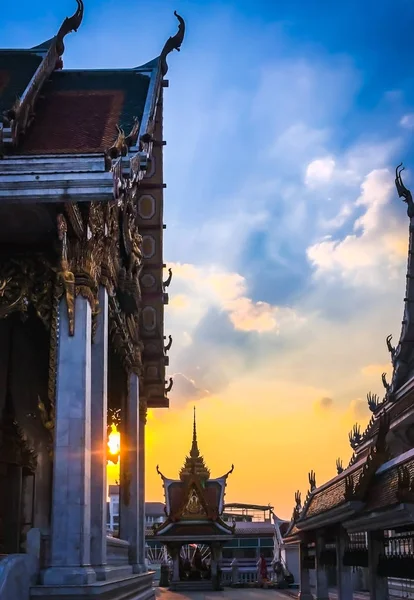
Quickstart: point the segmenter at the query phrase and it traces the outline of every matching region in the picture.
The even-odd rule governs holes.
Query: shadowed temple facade
[[[64,20],[55,37],[31,49],[0,50],[0,559],[0,597],[4,599],[87,597],[141,600],[152,598],[152,574],[147,572],[145,558],[145,428],[147,408],[168,408],[172,380],[165,377],[172,340],[164,341],[164,313],[172,272],[164,282],[163,245],[163,93],[167,86],[167,57],[172,50],[180,50],[186,24],[178,14],[178,33],[167,40],[159,57],[138,67],[106,70],[64,70],[63,59],[67,34],[80,28],[84,11],[83,0],[78,0],[75,15]],[[108,410],[121,416],[119,539],[106,536]]]
[[[414,574],[414,263],[414,204],[411,192],[403,185],[401,164],[397,169],[395,181],[398,195],[406,203],[409,222],[409,241],[405,299],[401,334],[397,347],[392,346],[392,335],[385,338],[393,367],[392,382],[387,382],[385,374],[381,377],[385,392],[383,399],[371,393],[366,397],[373,416],[364,432],[356,425],[348,436],[353,453],[349,466],[344,469],[341,460],[337,460],[337,477],[317,488],[315,472],[309,474],[310,488],[302,507],[300,492],[296,494],[292,519],[284,540],[286,544],[301,544],[301,599],[308,600],[312,599],[311,580],[316,583],[316,599],[324,600],[328,599],[328,586],[337,585],[340,600],[350,600],[356,588],[369,590],[371,599],[385,600],[390,596],[412,598]]]

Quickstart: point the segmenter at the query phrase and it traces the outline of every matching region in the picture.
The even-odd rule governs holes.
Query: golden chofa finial
[[[185,33],[185,23],[182,17],[174,10],[174,14],[179,22],[178,31],[175,36],[169,38],[165,44],[160,56],[161,64],[161,71],[163,76],[167,75],[168,69],[167,59],[168,54],[175,50],[179,51],[183,41]]]
[[[67,17],[63,22],[56,37],[56,48],[58,56],[61,57],[63,54],[65,49],[64,42],[64,37],[70,32],[75,31],[76,33],[82,22],[84,14],[84,5],[83,0],[76,0],[78,6],[76,11],[71,17]]]

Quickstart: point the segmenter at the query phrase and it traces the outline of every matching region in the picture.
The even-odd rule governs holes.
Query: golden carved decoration
[[[98,297],[99,285],[105,286],[109,295],[110,329],[111,340],[127,371],[142,376],[142,359],[143,345],[141,341],[139,322],[141,295],[139,279],[142,267],[141,237],[136,224],[136,205],[126,196],[119,200],[106,203],[91,203],[82,207],[68,204],[64,206],[65,213],[57,216],[57,240],[55,256],[42,254],[24,255],[4,260],[0,265],[0,318],[5,318],[18,311],[24,318],[31,305],[50,332],[49,373],[48,398],[50,405],[55,401],[57,364],[57,352],[59,333],[59,307],[63,297],[66,305],[69,335],[75,335],[75,299],[80,294],[89,301],[92,311],[92,332],[94,333],[99,312]]]
[[[138,138],[139,131],[140,127],[140,123],[138,118],[134,116],[133,125],[129,134],[128,135],[125,139],[126,144],[129,148],[136,145]]]
[[[205,515],[205,512],[195,489],[192,488],[189,495],[188,499],[183,511],[182,516],[193,516],[191,517]]]
[[[20,312],[24,317],[27,313],[29,305],[33,306],[37,314],[47,328],[50,324],[54,277],[53,269],[49,261],[43,255],[31,255],[18,257],[7,260],[0,264],[0,318],[5,318],[16,312]]]

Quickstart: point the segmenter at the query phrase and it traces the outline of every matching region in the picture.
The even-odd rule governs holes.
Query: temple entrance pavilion
[[[158,528],[154,528],[154,540],[165,545],[173,563],[170,590],[199,589],[220,590],[220,574],[219,565],[223,545],[232,540],[234,536],[234,527],[227,524],[222,520],[226,484],[228,475],[232,473],[233,468],[220,478],[212,479],[198,448],[195,414],[194,411],[193,440],[191,450],[180,472],[178,480],[168,479],[156,468],[162,479],[164,487],[167,519]],[[191,557],[182,553],[182,548],[190,544],[195,548]],[[203,558],[199,546],[209,546],[211,557]]]

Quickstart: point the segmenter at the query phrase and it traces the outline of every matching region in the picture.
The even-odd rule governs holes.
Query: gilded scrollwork
[[[31,305],[50,332],[49,371],[48,398],[50,405],[55,401],[58,341],[61,330],[59,323],[59,308],[63,297],[66,305],[69,336],[75,334],[75,300],[78,295],[85,297],[91,305],[93,332],[99,314],[98,295],[99,286],[105,286],[109,294],[110,324],[110,334],[115,350],[120,356],[126,370],[141,376],[143,346],[140,339],[139,320],[141,294],[139,279],[142,267],[141,237],[136,224],[136,207],[126,195],[120,200],[107,203],[93,203],[83,206],[64,206],[64,214],[57,214],[55,255],[25,255],[0,261],[0,319],[18,311],[24,318]]]
[[[29,306],[32,305],[42,322],[49,328],[51,313],[51,303],[54,279],[52,266],[48,260],[42,255],[15,257],[0,263],[0,318],[5,318],[16,312],[20,312],[24,318],[27,314]]]
[[[122,243],[125,260],[118,273],[118,285],[120,294],[120,298],[123,310],[128,314],[137,313],[140,307],[141,295],[140,284],[139,280],[143,265],[142,256],[142,238],[139,232],[136,222],[136,209],[132,202],[126,201],[122,210]]]

